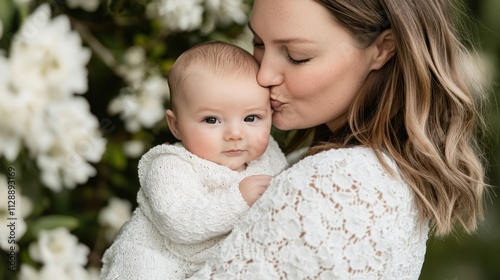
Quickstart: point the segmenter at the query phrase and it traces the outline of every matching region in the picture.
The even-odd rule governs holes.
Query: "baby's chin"
[[[223,165],[234,171],[242,171],[247,169],[249,163],[258,159],[266,152],[268,140],[265,145],[256,149],[245,150],[241,155],[232,157],[228,157],[220,158],[218,162],[216,161],[219,165]]]
[[[238,163],[239,164],[234,163],[230,164],[229,163],[227,164],[223,164],[227,167],[234,171],[242,171],[246,170],[246,169],[248,165],[247,163],[242,163],[244,164]]]
[[[247,166],[245,163],[244,165],[242,165],[236,168],[230,168],[234,171],[242,171],[246,170]]]

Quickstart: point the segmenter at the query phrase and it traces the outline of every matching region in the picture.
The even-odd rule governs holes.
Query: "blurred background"
[[[251,36],[245,27],[252,0],[60,0],[46,1],[24,0],[0,0],[0,275],[0,279],[98,279],[101,257],[124,222],[128,220],[136,204],[135,199],[138,188],[137,166],[140,156],[150,148],[164,142],[175,142],[164,120],[164,108],[168,106],[169,94],[165,78],[175,58],[186,49],[200,42],[216,39],[236,43],[251,52]],[[428,250],[420,279],[452,279],[479,280],[500,279],[500,197],[500,151],[499,75],[500,55],[500,0],[459,0],[460,11],[456,16],[468,45],[480,54],[476,62],[484,72],[484,84],[492,85],[485,115],[490,132],[484,136],[488,163],[488,182],[493,186],[486,202],[486,219],[476,234],[470,236],[460,232],[446,238],[428,240]]]

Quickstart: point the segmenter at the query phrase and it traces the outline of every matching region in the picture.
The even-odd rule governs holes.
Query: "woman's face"
[[[325,123],[332,130],[346,122],[346,113],[354,97],[370,71],[370,48],[364,49],[357,46],[354,36],[340,26],[326,8],[312,0],[255,0],[249,25],[254,34],[255,42],[254,55],[261,64],[257,79],[260,85],[271,88],[271,99],[273,110],[273,124],[278,128],[284,130],[308,128]]]

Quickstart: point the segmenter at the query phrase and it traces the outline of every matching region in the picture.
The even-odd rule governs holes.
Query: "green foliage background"
[[[22,187],[22,192],[33,201],[34,209],[27,219],[28,230],[19,243],[21,247],[18,266],[22,263],[41,266],[30,258],[27,247],[35,241],[39,230],[65,226],[91,249],[88,266],[99,268],[101,255],[110,244],[104,238],[104,228],[96,222],[99,212],[112,196],[129,200],[135,208],[135,197],[138,189],[137,170],[138,158],[130,158],[125,155],[122,148],[124,142],[132,139],[142,141],[147,148],[165,142],[175,142],[164,122],[160,122],[151,129],[143,129],[135,133],[127,132],[120,117],[108,114],[107,106],[125,84],[112,65],[104,62],[95,47],[95,43],[99,42],[119,61],[126,49],[134,45],[143,47],[146,51],[148,62],[157,66],[166,73],[178,55],[194,44],[211,39],[233,40],[239,36],[245,26],[237,24],[219,26],[212,32],[205,34],[197,30],[189,32],[167,32],[155,21],[145,17],[145,6],[150,0],[115,0],[103,1],[96,12],[87,12],[80,9],[69,9],[65,0],[45,1],[35,1],[29,6],[22,8],[16,6],[12,0],[0,0],[0,15],[4,28],[4,34],[0,41],[0,48],[8,52],[12,37],[33,7],[45,2],[50,3],[54,14],[66,14],[71,19],[72,27],[80,33],[86,46],[93,49],[93,55],[87,67],[89,71],[89,90],[84,96],[90,103],[92,112],[100,122],[102,132],[108,143],[101,161],[95,165],[98,175],[73,190],[67,189],[54,193],[43,186],[39,180],[39,171],[25,149],[14,163],[0,157],[0,172],[5,173],[9,165],[16,167],[18,184]],[[476,234],[471,236],[461,233],[442,239],[432,238],[428,244],[428,252],[420,279],[458,279],[471,280],[500,279],[500,193],[496,186],[500,186],[500,147],[499,143],[500,125],[499,69],[500,61],[500,0],[464,0],[472,24],[464,25],[466,31],[475,38],[475,47],[483,53],[492,67],[490,73],[493,84],[486,115],[491,131],[487,138],[489,169],[489,182],[494,186],[486,203],[487,208],[486,219]],[[15,274],[7,272],[8,255],[2,251],[0,259],[0,279],[14,279]]]

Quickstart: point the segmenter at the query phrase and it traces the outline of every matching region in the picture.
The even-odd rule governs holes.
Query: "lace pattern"
[[[371,149],[359,147],[326,151],[302,160],[273,179],[267,191],[262,197],[236,225],[232,232],[222,244],[220,249],[192,279],[385,279],[418,279],[424,258],[428,231],[428,223],[420,223],[412,191],[400,177],[392,177],[384,168]],[[397,172],[396,165],[387,157],[386,162]]]

